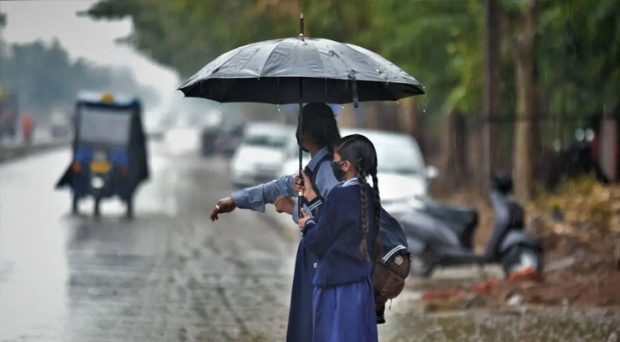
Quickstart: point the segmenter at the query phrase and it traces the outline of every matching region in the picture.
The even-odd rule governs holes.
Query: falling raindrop
[[[277,112],[280,112],[281,110],[280,105],[278,104],[276,104]]]

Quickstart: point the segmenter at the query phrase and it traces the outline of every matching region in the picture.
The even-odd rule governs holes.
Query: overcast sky
[[[132,26],[131,22],[128,18],[121,21],[95,21],[87,17],[77,16],[76,12],[88,9],[95,1],[51,1],[0,1],[0,11],[6,14],[7,24],[2,34],[5,41],[10,42],[31,42],[36,40],[51,41],[56,37],[73,59],[83,58],[98,65],[107,66],[124,66],[130,68],[138,82],[153,87],[160,95],[160,101],[161,105],[167,105],[174,95],[175,89],[179,82],[177,74],[173,71],[160,65],[141,55],[130,47],[116,43],[115,39],[125,37],[131,32]]]

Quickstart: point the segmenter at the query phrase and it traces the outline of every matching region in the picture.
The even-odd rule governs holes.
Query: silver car
[[[233,155],[231,162],[231,178],[234,185],[240,187],[253,185],[271,180],[277,177],[282,165],[286,158],[286,149],[289,139],[294,136],[294,129],[293,127],[275,123],[250,123],[245,128],[243,140]]]

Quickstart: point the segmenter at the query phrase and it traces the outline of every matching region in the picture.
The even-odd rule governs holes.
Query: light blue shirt
[[[230,195],[238,208],[249,209],[261,212],[265,212],[265,206],[268,202],[273,204],[278,197],[283,196],[293,197],[297,195],[293,186],[294,179],[298,174],[294,174],[281,177],[272,181],[243,189]],[[307,166],[312,172],[317,172],[315,179],[315,185],[322,198],[326,198],[329,193],[339,182],[335,177],[329,163],[324,163],[316,170],[317,164],[330,152],[324,147],[319,150],[311,159]],[[305,206],[306,212],[314,212],[318,210],[323,202],[319,200],[310,207]],[[297,210],[293,211],[293,220],[297,223],[298,215]]]

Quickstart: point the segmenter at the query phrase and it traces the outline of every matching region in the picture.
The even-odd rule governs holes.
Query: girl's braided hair
[[[369,260],[367,237],[369,231],[368,206],[367,181],[368,176],[372,176],[373,186],[375,215],[374,224],[378,232],[381,213],[380,199],[377,174],[377,159],[375,147],[369,139],[362,135],[354,134],[343,138],[336,150],[344,160],[350,161],[357,171],[357,178],[360,184],[361,208],[362,238],[360,245],[360,253],[364,259]],[[375,254],[373,261],[382,254],[379,233],[375,241]]]

